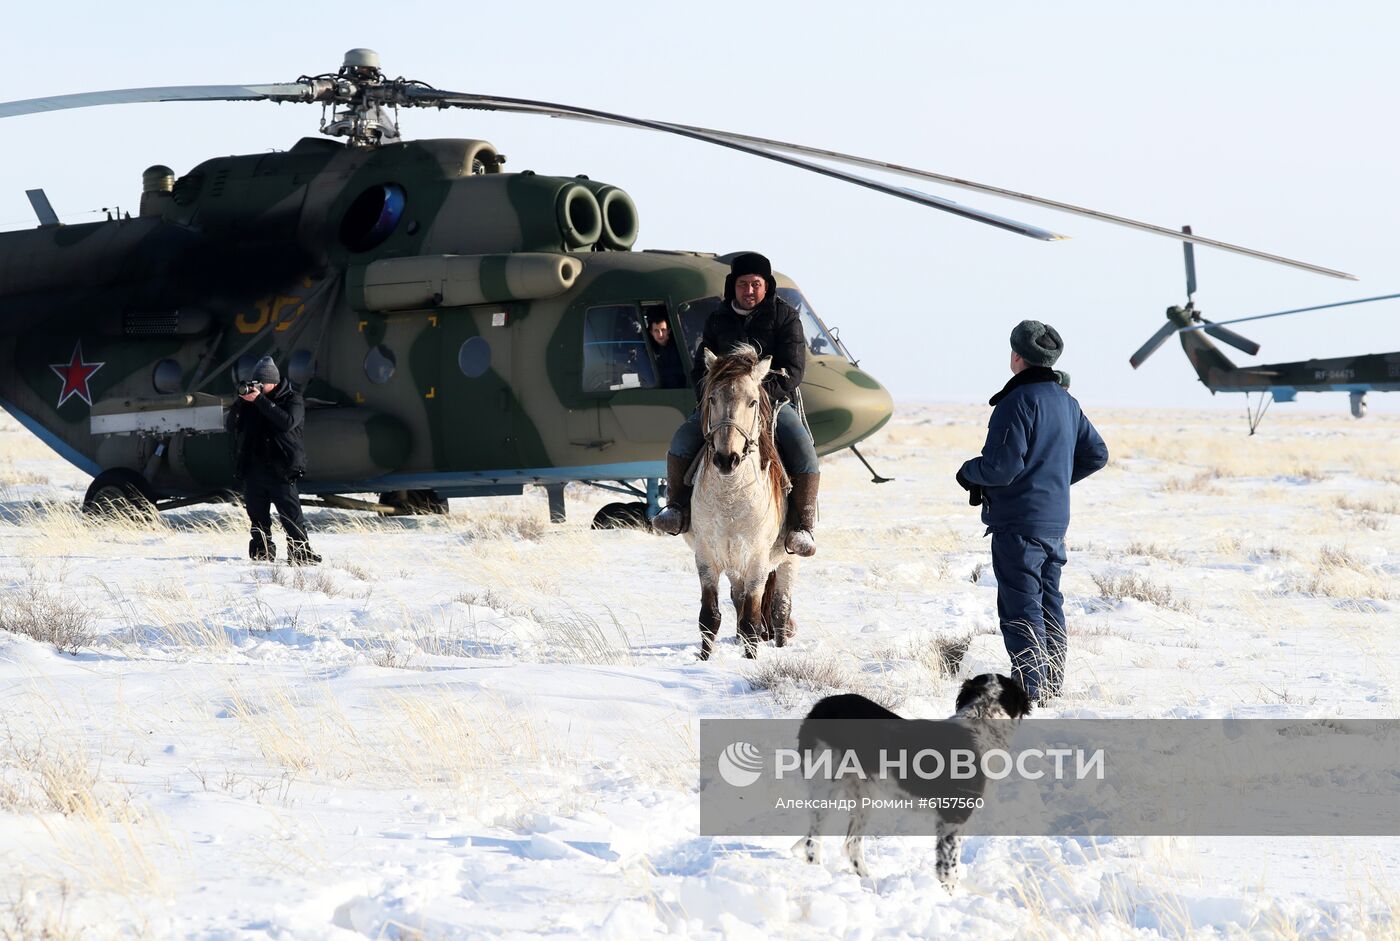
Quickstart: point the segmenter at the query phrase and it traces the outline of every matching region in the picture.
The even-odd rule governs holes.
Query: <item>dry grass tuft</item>
[[[1325,545],[1320,550],[1317,560],[1309,570],[1291,579],[1288,588],[1305,595],[1338,599],[1392,599],[1398,595],[1389,576],[1362,561],[1345,547]]]
[[[1332,569],[1343,568],[1358,572],[1366,573],[1370,571],[1368,566],[1351,553],[1349,548],[1325,545],[1319,551],[1318,566],[1323,569]]]
[[[0,905],[0,941],[80,941],[89,933],[73,924],[67,905],[71,888],[66,881],[59,886],[57,906],[49,900],[42,899],[38,891],[29,889],[22,881],[19,885],[11,888],[10,896]]]
[[[1160,490],[1167,493],[1186,492],[1197,494],[1219,495],[1225,491],[1215,482],[1220,478],[1219,472],[1214,469],[1199,472],[1191,478],[1181,477],[1174,477],[1164,480],[1161,485]]]
[[[370,581],[374,574],[367,568],[354,562],[346,560],[341,560],[333,563],[338,568],[346,572],[353,578],[360,581]]]
[[[91,612],[79,603],[50,595],[33,583],[21,592],[0,595],[0,630],[24,635],[42,643],[48,643],[67,653],[76,654],[79,649],[92,643],[95,636],[91,626]]]
[[[106,809],[114,800],[99,788],[97,775],[82,754],[75,750],[65,750],[53,739],[31,742],[19,740],[12,729],[7,729],[3,750],[5,754],[0,773],[0,809],[18,813],[57,813],[67,817],[94,808]]]
[[[45,475],[27,471],[18,470],[8,463],[0,464],[0,486],[46,485],[50,483],[50,479]]]
[[[746,677],[751,687],[758,690],[772,691],[781,686],[796,685],[815,691],[847,689],[854,682],[854,674],[833,658],[825,656],[801,655],[790,655],[784,657],[765,660]]]
[[[857,693],[889,707],[885,690],[868,682],[866,678],[830,655],[787,652],[783,655],[763,660],[744,677],[752,689],[771,693],[779,704],[789,708],[810,703],[818,696],[844,692]]]
[[[952,635],[935,635],[923,641],[914,641],[910,647],[910,658],[921,665],[936,677],[956,677],[959,673],[964,659],[973,639],[971,632]]]
[[[1150,557],[1179,564],[1185,564],[1188,560],[1187,555],[1183,552],[1166,548],[1154,543],[1146,543],[1135,540],[1127,545],[1125,550],[1126,554]]]
[[[595,665],[625,665],[632,663],[632,645],[626,630],[615,613],[610,608],[606,611],[608,623],[601,622],[590,614],[569,607],[547,611],[535,610],[530,617],[541,627],[542,641],[537,648],[537,657],[541,662]]]
[[[1169,587],[1156,584],[1135,573],[1128,573],[1117,575],[1102,573],[1092,573],[1092,578],[1103,599],[1116,602],[1129,598],[1169,610],[1186,611],[1190,608],[1184,601],[1176,598]]]
[[[1356,499],[1343,495],[1334,500],[1338,509],[1349,512],[1386,515],[1400,515],[1400,500],[1382,500],[1378,498]],[[1400,483],[1400,478],[1395,482]]]

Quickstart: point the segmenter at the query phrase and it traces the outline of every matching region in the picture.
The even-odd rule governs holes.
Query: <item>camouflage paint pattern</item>
[[[159,496],[198,496],[232,485],[227,437],[221,433],[93,435],[88,422],[94,404],[211,392],[231,402],[237,373],[268,353],[308,396],[306,439],[310,470],[302,489],[312,494],[434,488],[444,495],[465,495],[501,485],[664,476],[666,443],[695,403],[692,390],[627,387],[589,391],[584,386],[584,321],[591,307],[666,306],[687,367],[696,332],[684,313],[717,302],[729,266],[708,253],[628,250],[637,228],[631,201],[610,186],[581,178],[505,172],[494,146],[479,140],[421,140],[365,149],[307,138],[288,151],[207,160],[174,182],[173,191],[144,193],[141,217],[0,234],[0,403],[65,457],[89,473],[121,466],[142,472]],[[802,394],[820,453],[831,453],[874,433],[893,413],[889,393],[829,343],[811,356]],[[386,311],[367,308],[364,287],[372,261],[439,255],[482,255],[477,290],[485,303]],[[582,261],[582,272],[556,296],[517,296],[503,260],[519,252],[556,253]]]
[[[1277,401],[1289,401],[1299,392],[1335,392],[1400,391],[1400,352],[1368,354],[1355,356],[1237,367],[1200,329],[1179,334],[1183,349],[1202,383],[1213,392],[1245,393],[1270,392]],[[1168,310],[1168,317],[1182,327],[1192,324],[1189,314],[1174,306]]]

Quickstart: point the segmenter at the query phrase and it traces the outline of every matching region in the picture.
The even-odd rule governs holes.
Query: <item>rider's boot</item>
[[[682,534],[689,529],[689,512],[691,493],[691,488],[685,484],[685,479],[691,460],[669,453],[667,457],[667,506],[651,520],[651,525],[656,531],[672,535]]]
[[[791,475],[792,488],[789,495],[788,516],[789,533],[786,540],[786,552],[808,558],[816,553],[816,547],[813,532],[816,519],[818,489],[820,472]]]

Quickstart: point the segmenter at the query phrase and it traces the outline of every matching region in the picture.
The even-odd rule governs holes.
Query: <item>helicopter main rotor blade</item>
[[[1357,280],[1356,276],[1341,271],[1230,243],[1178,231],[1173,229],[1075,205],[933,172],[839,152],[752,136],[685,125],[670,125],[674,129],[698,132],[775,150],[790,152],[926,180],[1044,207],[1191,243],[1203,245],[1341,279]]]
[[[1306,307],[1238,318],[1214,322],[1214,326],[1266,319],[1300,313],[1392,299],[1400,298],[1400,293],[1397,293]],[[1184,331],[1204,329],[1204,325],[1193,325],[1182,328]]]
[[[1193,298],[1197,288],[1197,283],[1194,256],[1194,244],[1189,241],[1183,241],[1183,247],[1185,263],[1187,295],[1188,303]],[[1182,232],[1188,236],[1192,234],[1191,226],[1187,225],[1182,227]]]
[[[760,144],[739,141],[726,134],[579,107],[538,101],[461,93],[416,86],[404,87],[405,104],[429,107],[458,107],[477,110],[493,110],[568,118],[583,121],[647,129],[689,138],[816,173],[1040,240],[1061,240],[1069,237],[1042,228],[962,205],[956,202],[904,187],[895,186],[777,152]]]
[[[219,85],[155,87],[109,90],[48,97],[0,103],[0,118],[86,107],[119,104],[176,101],[263,100],[296,102],[316,100],[319,90],[312,83],[284,83],[264,85]]]
[[[144,102],[234,100],[313,101],[417,107],[456,107],[529,113],[648,129],[690,138],[806,170],[1042,240],[1061,239],[1065,236],[909,189],[892,186],[801,158],[810,157],[931,181],[1066,212],[1191,243],[1201,244],[1339,278],[1355,280],[1355,276],[1336,270],[1091,209],[911,167],[788,142],[687,125],[642,119],[593,109],[533,100],[451,92],[400,79],[364,84],[329,78],[302,78],[299,82],[267,85],[180,86],[113,90],[0,103],[0,118],[41,112],[100,105]]]
[[[1202,319],[1201,328],[1210,336],[1230,345],[1251,356],[1256,355],[1260,348],[1258,344],[1212,321]]]
[[[1145,360],[1149,357],[1171,336],[1178,331],[1177,325],[1172,321],[1168,321],[1136,352],[1130,358],[1130,365],[1135,369],[1139,368]]]

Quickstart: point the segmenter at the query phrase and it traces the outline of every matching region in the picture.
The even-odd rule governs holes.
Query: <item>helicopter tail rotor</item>
[[[1194,296],[1197,289],[1197,279],[1194,255],[1194,244],[1190,241],[1183,241],[1187,302],[1184,307],[1173,306],[1167,310],[1167,322],[1141,347],[1129,358],[1132,368],[1137,369],[1171,336],[1184,330],[1201,329],[1212,337],[1240,350],[1248,355],[1255,355],[1261,349],[1259,345],[1237,333],[1201,317],[1195,306]],[[1191,226],[1182,226],[1182,234],[1192,236]]]
[[[1260,346],[1242,335],[1213,322],[1197,316],[1197,320],[1206,334],[1243,352],[1247,355],[1255,355],[1259,352]]]
[[[1139,368],[1166,340],[1176,333],[1178,326],[1175,322],[1169,319],[1151,338],[1130,357],[1130,365],[1135,369]]]

